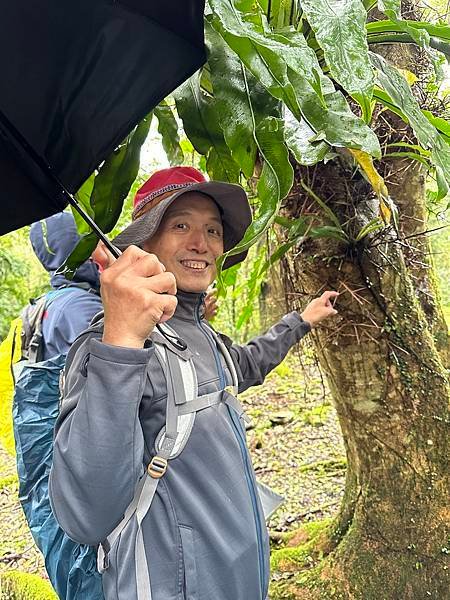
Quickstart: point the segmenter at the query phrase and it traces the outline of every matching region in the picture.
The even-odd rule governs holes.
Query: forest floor
[[[247,432],[257,478],[285,497],[285,503],[272,517],[269,523],[269,531],[288,531],[307,521],[317,520],[335,514],[338,509],[343,492],[345,473],[345,454],[338,422],[328,391],[312,358],[307,358],[308,351],[302,355],[302,362],[295,351],[267,378],[264,386],[255,387],[239,396],[252,420],[252,428]],[[0,573],[14,569],[45,576],[43,562],[25,522],[18,499],[18,486],[14,459],[0,447]]]

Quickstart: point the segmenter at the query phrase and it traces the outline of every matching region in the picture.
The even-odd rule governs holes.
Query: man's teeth
[[[206,262],[202,261],[188,261],[184,260],[186,261],[181,261],[184,266],[194,269],[198,269],[199,270],[206,268],[207,264]]]

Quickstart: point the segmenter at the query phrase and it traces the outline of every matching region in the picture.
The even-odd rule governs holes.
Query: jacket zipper
[[[243,438],[241,427],[236,423],[236,416],[229,407],[227,407],[230,416],[231,424],[239,445],[244,465],[244,471],[247,485],[252,505],[256,531],[257,535],[258,559],[260,579],[261,597],[264,592],[266,580],[265,563],[263,553],[261,522],[256,496],[255,487],[251,476],[247,450],[245,441]],[[212,348],[220,381],[220,386],[223,390],[226,386],[225,376],[215,342],[211,335],[202,325],[199,313],[200,307],[203,301],[205,293],[200,298],[196,311],[196,319],[199,327],[202,331],[210,344]]]

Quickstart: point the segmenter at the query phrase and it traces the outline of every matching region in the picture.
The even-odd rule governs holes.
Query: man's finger
[[[125,249],[118,259],[114,258],[114,262],[109,267],[114,270],[115,276],[119,275],[121,273],[140,260],[144,257],[148,255],[145,251],[136,246],[132,245]]]
[[[163,294],[161,297],[161,305],[160,303],[161,315],[157,322],[162,323],[170,319],[173,315],[176,309],[178,301],[176,296],[172,295],[167,295]]]
[[[147,253],[143,251],[143,253],[131,266],[134,275],[142,277],[151,277],[162,273],[166,271],[165,267],[159,260],[156,255]]]
[[[329,299],[329,298],[333,297],[337,297],[339,294],[339,292],[335,291],[328,290],[324,292],[323,292],[321,296],[323,298]]]
[[[157,294],[166,294],[175,295],[177,291],[176,280],[174,275],[170,272],[164,272],[152,276],[142,280],[142,287]]]
[[[333,291],[326,291],[321,295],[321,299],[325,302],[325,306],[329,304],[331,299],[335,299],[334,300],[339,296],[339,292]]]

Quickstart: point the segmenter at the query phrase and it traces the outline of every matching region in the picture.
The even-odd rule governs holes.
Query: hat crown
[[[203,174],[197,169],[193,167],[181,166],[174,166],[156,172],[140,187],[135,196],[133,204],[134,208],[133,212],[133,216],[137,215],[144,206],[154,198],[170,191],[175,190],[195,184],[207,181]]]

